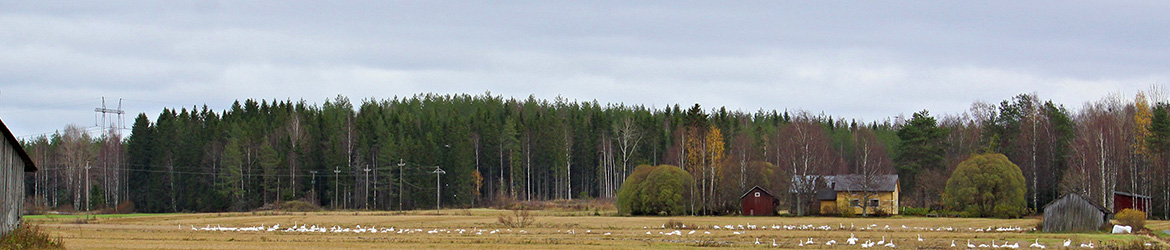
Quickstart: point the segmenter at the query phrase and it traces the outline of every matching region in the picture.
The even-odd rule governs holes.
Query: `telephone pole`
[[[440,182],[441,178],[441,174],[445,174],[447,173],[438,166],[436,166],[436,171],[435,169],[432,173],[436,174],[436,213],[438,214],[440,210],[441,195],[441,187]]]
[[[318,203],[319,205],[319,195],[316,191],[316,181],[315,176],[318,172],[319,171],[311,170],[310,172],[312,175],[311,184],[312,182],[312,187],[311,191],[313,192],[313,197]]]
[[[84,166],[85,171],[86,183],[85,189],[84,189],[86,193],[86,202],[85,207],[87,212],[91,210],[90,205],[91,201],[90,178],[89,169],[90,171],[91,167],[89,164],[89,160],[88,162],[87,160],[85,168]]]
[[[365,198],[364,197],[365,203],[365,207],[368,211],[369,209],[370,191],[369,174],[371,169],[370,169],[368,165],[364,168],[365,174],[365,196],[364,194]]]
[[[341,171],[340,171],[338,166],[335,166],[335,171],[334,169],[335,176],[335,180],[334,197],[333,201],[334,209],[336,210],[338,206],[337,207],[338,197],[338,178]]]
[[[398,175],[399,183],[398,195],[399,197],[398,201],[399,205],[399,210],[403,210],[402,202],[403,190],[403,169],[405,165],[404,161],[400,158],[400,162],[398,164],[399,170],[399,177]]]

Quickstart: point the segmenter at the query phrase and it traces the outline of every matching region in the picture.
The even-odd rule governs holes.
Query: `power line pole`
[[[90,205],[91,201],[90,178],[90,172],[91,166],[89,165],[89,161],[87,161],[85,166],[86,184],[85,190],[86,194],[86,202],[85,207],[87,212],[91,210]]]
[[[124,116],[125,112],[122,108],[122,99],[119,98],[117,109],[106,108],[106,99],[103,95],[102,100],[102,107],[94,109],[95,113],[95,127],[107,129],[101,133],[111,133],[120,139],[120,131],[125,128],[124,123]],[[120,193],[117,187],[125,186],[125,190],[128,190],[128,183],[124,180],[119,180],[119,174],[114,174],[114,183],[110,184],[111,176],[108,164],[110,160],[107,154],[106,150],[101,150],[101,154],[104,156],[101,164],[103,168],[102,171],[103,176],[102,181],[103,192],[106,202],[111,201],[110,193],[115,194],[111,199],[116,201],[120,199],[117,195]],[[109,143],[112,138],[109,136],[105,136],[105,143]],[[97,114],[101,113],[101,120],[98,124]],[[121,160],[120,155],[116,159],[120,164]],[[87,203],[89,198],[89,194],[87,194]],[[87,162],[87,174],[88,176],[88,164]],[[87,204],[87,210],[89,210],[89,204]],[[116,120],[112,116],[116,116]],[[87,185],[89,184],[87,177]]]
[[[378,178],[376,160],[371,164],[367,166],[372,170],[371,183],[369,184],[372,189],[370,192],[372,193],[372,199],[373,206],[376,210],[379,206],[379,194],[377,188],[377,180]]]
[[[364,197],[365,203],[365,207],[368,211],[369,210],[370,190],[369,176],[370,170],[369,165],[368,165],[364,168],[365,174],[365,193]]]
[[[402,200],[403,192],[403,169],[405,165],[404,161],[400,158],[400,162],[398,164],[399,170],[399,177],[398,175],[399,183],[398,195],[399,197],[399,210],[403,210]]]
[[[312,187],[311,191],[313,192],[313,199],[318,200],[319,203],[319,194],[315,191],[317,190],[316,183],[315,175],[319,172],[318,171],[312,170],[309,172],[312,174],[312,178],[311,181]]]
[[[436,174],[436,213],[438,214],[440,210],[441,194],[441,185],[440,187],[441,174],[445,174],[447,173],[438,166],[436,166],[436,171],[435,169],[432,173]]]
[[[95,108],[94,111],[102,114],[101,124],[97,124],[98,127],[107,126],[107,122],[110,128],[124,129],[124,117],[125,111],[121,108],[122,104],[122,99],[119,99],[118,109],[111,109],[106,107],[105,101],[105,97],[102,97],[102,108]],[[117,115],[117,120],[115,125],[113,119],[109,118],[110,115]]]
[[[338,199],[338,178],[341,171],[339,170],[339,166],[335,166],[335,171],[334,169],[335,177],[335,184],[333,204],[335,211],[338,207],[337,205]]]

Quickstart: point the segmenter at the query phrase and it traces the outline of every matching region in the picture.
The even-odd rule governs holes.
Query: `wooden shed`
[[[741,196],[742,210],[742,214],[746,216],[768,216],[775,215],[777,206],[779,201],[775,196],[766,190],[758,186],[756,186],[751,189]]]
[[[1116,192],[1115,190],[1113,197],[1113,212],[1117,213],[1122,211],[1124,209],[1135,209],[1146,213],[1150,204],[1150,196],[1136,194],[1125,192]]]
[[[1107,222],[1110,214],[1109,210],[1086,199],[1079,194],[1075,193],[1069,193],[1051,202],[1044,207],[1043,214],[1043,232],[1085,232],[1098,230],[1103,224]]]
[[[8,233],[16,228],[20,223],[23,206],[25,190],[24,180],[25,178],[25,172],[33,172],[37,170],[31,159],[15,137],[3,122],[0,120],[0,131],[2,131],[4,139],[4,143],[0,143],[0,234]]]

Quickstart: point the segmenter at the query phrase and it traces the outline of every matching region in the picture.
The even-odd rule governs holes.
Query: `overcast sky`
[[[203,106],[222,111],[236,99],[303,100],[316,104],[340,94],[355,100],[413,95],[418,93],[483,94],[550,99],[559,96],[575,100],[646,105],[659,108],[675,104],[748,110],[801,110],[872,121],[926,109],[937,115],[964,113],[975,100],[997,102],[1022,93],[1035,93],[1074,109],[1115,92],[1126,96],[1170,80],[1170,1],[925,1],[921,2],[881,1],[534,1],[528,2],[494,1],[347,2],[321,1],[52,1],[0,0],[0,117],[18,137],[58,131],[68,124],[92,126],[103,95],[112,107],[122,98],[128,125],[139,112],[155,118],[162,108]]]

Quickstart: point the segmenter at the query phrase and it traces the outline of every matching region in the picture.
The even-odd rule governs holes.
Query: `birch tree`
[[[876,194],[875,190],[881,185],[881,181],[885,175],[892,172],[891,162],[882,144],[878,141],[876,136],[873,131],[867,128],[857,128],[853,133],[853,139],[854,151],[856,154],[855,161],[852,165],[851,175],[847,175],[847,178],[852,178],[852,183],[857,183],[857,187],[861,189],[859,200],[864,202],[859,202],[862,209],[863,216],[868,216],[869,206],[867,201],[871,200]]]
[[[1076,138],[1072,145],[1073,154],[1070,163],[1070,171],[1065,176],[1064,186],[1066,190],[1084,193],[1106,207],[1112,207],[1112,193],[1116,188],[1116,180],[1118,172],[1128,153],[1129,144],[1124,138],[1123,118],[1110,111],[1121,108],[1120,103],[1109,99],[1095,103],[1087,103],[1077,116]]]
[[[800,115],[793,122],[786,125],[780,132],[782,138],[788,138],[781,147],[782,163],[791,178],[790,189],[796,191],[795,195],[797,214],[802,216],[808,214],[809,202],[815,194],[818,184],[825,170],[834,168],[840,161],[837,155],[833,152],[823,127],[806,115]]]

